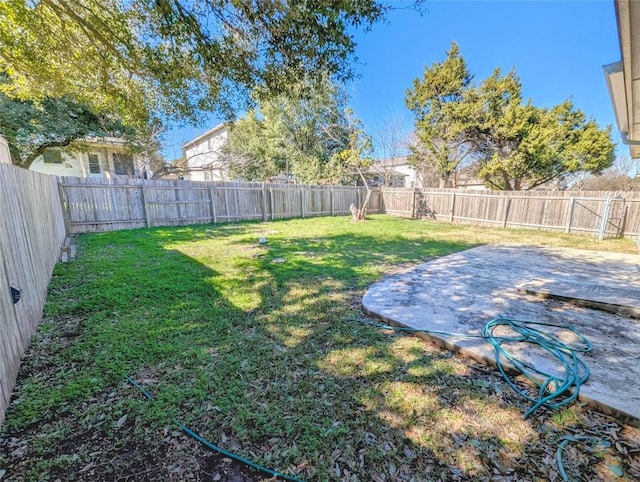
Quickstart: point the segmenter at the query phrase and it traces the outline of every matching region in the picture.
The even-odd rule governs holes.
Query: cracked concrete
[[[419,329],[474,334],[479,334],[486,322],[499,315],[515,319],[567,324],[581,331],[593,344],[593,351],[581,356],[591,370],[591,378],[580,390],[580,399],[640,427],[640,319],[640,256],[580,250],[512,245],[495,245],[478,247],[433,260],[382,280],[371,287],[363,298],[363,310],[389,322]],[[492,347],[483,340],[429,335],[451,349],[493,365],[494,357]],[[519,348],[520,356],[548,370],[557,370],[555,363],[536,351]],[[558,333],[565,342],[577,341],[571,332],[563,331]]]

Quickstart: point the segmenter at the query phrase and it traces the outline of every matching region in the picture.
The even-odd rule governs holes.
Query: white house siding
[[[122,149],[115,149],[111,147],[97,145],[91,147],[87,152],[66,152],[62,149],[51,149],[62,151],[63,164],[45,163],[43,157],[37,158],[29,169],[39,172],[52,175],[65,176],[90,177],[130,177],[125,175],[120,176],[115,173],[115,168],[113,158],[113,153],[127,153]],[[133,156],[134,174],[138,178],[144,173],[145,169],[137,156]],[[90,167],[90,156],[97,156],[98,160],[98,165],[100,172],[92,173]]]
[[[223,126],[218,126],[210,131],[210,135],[205,134],[184,145],[183,149],[189,170],[188,179],[195,181],[209,181],[228,180],[228,175],[227,170],[219,164],[220,152],[222,148],[227,141],[227,129]]]
[[[83,170],[80,156],[76,153],[67,153],[61,150],[63,163],[62,164],[50,163],[45,163],[42,157],[37,157],[30,167],[30,170],[46,174],[62,176],[72,176],[83,177]]]
[[[393,170],[406,175],[405,180],[405,188],[418,188],[422,187],[421,183],[418,178],[416,170],[408,164],[399,164],[393,166]]]

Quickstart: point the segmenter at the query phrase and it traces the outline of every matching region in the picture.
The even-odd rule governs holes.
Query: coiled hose
[[[352,320],[382,329],[413,333],[483,339],[493,346],[496,366],[508,385],[519,395],[533,404],[522,416],[526,419],[541,407],[557,408],[568,405],[578,397],[581,385],[586,382],[590,374],[588,366],[579,358],[578,354],[590,352],[592,348],[591,342],[578,330],[568,325],[533,321],[517,320],[499,316],[486,323],[481,335],[402,327],[356,318]],[[559,375],[547,372],[520,359],[508,350],[508,344],[527,343],[542,348],[563,367]],[[530,381],[537,389],[537,396],[531,396],[514,383],[504,366],[505,361]],[[551,332],[543,330],[542,327],[570,331],[579,338],[579,345],[566,344]],[[499,334],[495,333],[501,328],[510,334]]]

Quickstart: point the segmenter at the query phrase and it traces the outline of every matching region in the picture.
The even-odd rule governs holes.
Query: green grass
[[[549,476],[542,470],[521,464],[521,458],[537,457],[554,431],[583,424],[580,408],[568,409],[550,420],[521,421],[522,407],[500,379],[414,337],[387,333],[348,321],[359,314],[359,304],[366,287],[391,271],[485,243],[512,242],[637,253],[634,243],[627,240],[596,241],[592,238],[527,230],[502,230],[372,216],[369,222],[354,223],[346,218],[325,218],[230,225],[160,228],[78,236],[78,261],[56,265],[43,321],[21,370],[19,382],[2,431],[5,449],[11,437],[29,441],[25,456],[0,455],[15,479],[110,480],[126,475],[133,465],[147,467],[143,454],[162,453],[196,475],[200,448],[179,436],[169,422],[174,416],[213,442],[280,471],[294,471],[308,480],[420,480],[441,478],[489,476],[495,472],[523,479]],[[124,381],[132,376],[156,396],[150,403]],[[263,247],[256,242],[261,235],[269,240]]]

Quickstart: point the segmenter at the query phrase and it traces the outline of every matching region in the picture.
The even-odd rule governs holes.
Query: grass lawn
[[[171,422],[174,417],[216,445],[269,467],[310,481],[487,480],[558,480],[554,453],[563,435],[588,433],[611,441],[611,448],[573,442],[564,450],[567,474],[587,480],[640,478],[639,432],[578,404],[557,412],[540,410],[535,418],[523,422],[521,414],[527,405],[516,398],[501,378],[488,369],[411,336],[382,331],[348,320],[362,315],[359,302],[366,288],[389,272],[483,243],[512,242],[637,253],[636,244],[628,240],[606,240],[529,230],[507,230],[400,219],[380,215],[356,224],[345,217],[137,230],[78,236],[78,261],[56,265],[43,320],[21,368],[19,380],[0,435],[0,480],[163,480],[263,480],[268,478],[206,449],[183,434]],[[156,397],[150,402],[125,380],[131,376]],[[261,235],[269,240],[264,246],[257,243]]]

